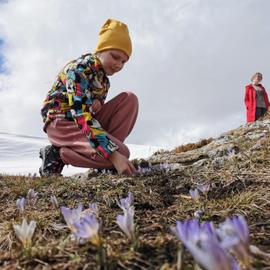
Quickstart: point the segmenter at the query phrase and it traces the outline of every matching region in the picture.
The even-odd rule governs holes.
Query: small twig
[[[38,259],[35,259],[33,260],[45,266],[48,266],[49,264],[43,261]]]

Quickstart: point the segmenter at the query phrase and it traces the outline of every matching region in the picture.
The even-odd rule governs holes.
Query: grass
[[[81,179],[76,179],[72,177],[53,177],[47,178],[16,176],[0,175],[0,268],[5,270],[20,269],[100,269],[100,264],[97,256],[98,250],[89,243],[80,244],[71,237],[67,228],[59,229],[57,224],[65,224],[59,209],[53,209],[50,203],[50,196],[55,194],[61,206],[75,207],[81,202],[86,209],[89,203],[98,202],[100,210],[101,234],[105,242],[107,257],[103,264],[103,269],[156,269],[169,270],[176,269],[177,253],[180,243],[170,231],[170,227],[175,225],[176,220],[182,220],[193,218],[194,212],[204,205],[205,213],[202,219],[218,223],[224,221],[229,216],[240,214],[246,217],[250,230],[251,242],[265,252],[270,252],[270,157],[269,153],[270,145],[270,139],[266,138],[263,143],[261,149],[253,152],[249,155],[236,156],[227,161],[221,168],[216,169],[212,167],[210,163],[200,168],[195,169],[191,166],[187,166],[185,170],[179,171],[159,172],[152,174],[127,177],[108,175],[103,175]],[[134,193],[135,201],[135,219],[139,237],[137,249],[131,249],[131,244],[122,233],[116,223],[116,217],[121,211],[116,202],[118,198],[126,197],[129,191]],[[14,234],[13,224],[21,223],[23,217],[37,222],[37,226],[33,241],[33,246],[28,250],[24,250]],[[188,192],[197,182],[206,182],[211,183],[211,190],[202,203],[197,203],[189,198]],[[39,194],[35,206],[27,206],[23,216],[16,210],[16,200],[20,197],[25,196],[30,188],[34,188]],[[254,257],[253,265],[254,269],[270,269],[270,262],[264,257]],[[193,269],[193,261],[189,253],[183,251],[183,269]],[[248,147],[246,143],[241,149]]]

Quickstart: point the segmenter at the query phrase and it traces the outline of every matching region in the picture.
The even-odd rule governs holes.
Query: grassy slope
[[[97,250],[89,244],[79,244],[72,240],[67,229],[58,230],[53,224],[65,223],[59,211],[51,208],[48,196],[55,194],[62,206],[74,207],[81,201],[86,208],[90,202],[98,202],[100,209],[101,233],[107,244],[107,269],[176,269],[176,254],[179,243],[170,231],[170,226],[175,225],[175,221],[193,217],[193,213],[202,206],[187,197],[189,190],[195,182],[212,182],[212,189],[205,201],[205,214],[202,220],[211,220],[217,223],[234,214],[241,214],[246,217],[251,231],[251,243],[259,246],[262,250],[270,252],[270,187],[269,183],[270,157],[270,140],[268,136],[263,142],[263,147],[249,156],[238,158],[233,158],[220,169],[214,169],[210,166],[205,166],[200,169],[187,168],[183,171],[163,172],[132,177],[124,177],[108,175],[92,177],[82,180],[72,178],[47,178],[10,176],[0,175],[0,248],[0,269],[98,269],[97,256]],[[23,218],[16,211],[16,199],[25,195],[30,188],[34,188],[39,194],[39,198],[35,206],[27,206],[24,216],[29,220],[34,220],[38,223],[34,239],[34,246],[26,253],[16,239],[11,224],[20,223]],[[137,225],[139,238],[137,250],[132,250],[128,241],[120,231],[115,221],[116,217],[121,211],[115,202],[117,198],[126,197],[128,191],[133,192],[135,197],[135,218]],[[262,258],[256,257],[253,264],[255,269],[269,269],[269,263]],[[192,269],[192,259],[185,251],[184,256],[184,269]]]

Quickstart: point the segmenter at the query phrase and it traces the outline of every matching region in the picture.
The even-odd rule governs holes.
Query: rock
[[[196,162],[192,165],[193,167],[198,168],[203,166],[207,164],[208,163],[208,159],[204,159],[200,160]]]
[[[212,162],[212,165],[214,169],[219,169],[223,167],[225,163],[228,159],[227,157],[219,157],[215,158]]]

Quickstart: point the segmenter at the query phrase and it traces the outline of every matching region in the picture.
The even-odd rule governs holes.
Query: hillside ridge
[[[125,176],[109,174],[96,174],[91,171],[69,177],[56,177],[42,178],[34,176],[28,177],[0,175],[0,210],[2,214],[0,218],[0,267],[7,270],[20,268],[31,269],[150,269],[177,270],[177,254],[180,242],[169,229],[179,221],[193,219],[200,210],[200,221],[211,221],[216,225],[228,218],[237,215],[245,216],[250,232],[250,242],[265,252],[270,252],[270,173],[270,119],[268,114],[265,118],[224,133],[204,145],[185,152],[169,151],[157,152],[146,161],[136,176]],[[70,231],[62,226],[65,222],[59,209],[53,209],[49,200],[51,195],[55,195],[60,206],[75,208],[81,203],[87,209],[90,203],[98,203],[99,215],[98,219],[101,224],[100,234],[106,243],[106,261],[101,265],[97,258],[98,250],[89,243],[79,243],[70,237]],[[120,198],[126,197],[130,191],[134,197],[135,218],[137,239],[136,247],[131,247],[131,243],[116,224],[116,217],[121,211],[118,205]],[[21,223],[23,217],[38,223],[33,241],[33,245],[28,253],[23,250],[12,229],[14,224]],[[23,214],[18,213],[15,200],[26,196],[30,188],[38,192],[38,198],[35,204],[26,206]],[[192,200],[189,191],[202,184],[209,184],[209,192],[198,201]],[[252,263],[253,269],[269,269],[270,263],[266,256],[254,256]],[[188,252],[182,250],[182,269],[192,269],[194,261]],[[138,166],[143,164],[138,160]]]

